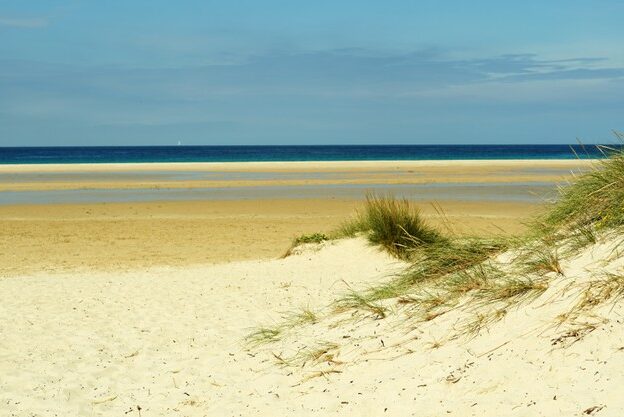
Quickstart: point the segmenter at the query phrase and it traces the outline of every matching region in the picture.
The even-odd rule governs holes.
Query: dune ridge
[[[382,305],[389,313],[382,319],[367,309],[332,311],[336,297],[389,281],[409,266],[368,245],[362,237],[301,246],[288,259],[248,261],[206,267],[158,268],[123,273],[39,274],[0,280],[0,291],[3,295],[0,396],[6,415],[140,415],[190,415],[396,415],[586,415],[617,416],[624,405],[619,392],[624,377],[622,373],[624,338],[619,330],[623,310],[616,297],[578,311],[571,320],[561,321],[587,294],[587,290],[608,273],[620,274],[624,263],[619,254],[618,241],[606,236],[560,264],[565,274],[547,273],[548,288],[536,297],[512,304],[499,320],[484,324],[476,331],[468,331],[471,324],[491,308],[487,305],[476,308],[462,303],[426,321],[398,299],[386,299]],[[263,325],[277,326],[298,316],[303,321],[287,328],[274,342],[258,345],[244,338]],[[500,255],[498,261],[508,262],[508,255]]]

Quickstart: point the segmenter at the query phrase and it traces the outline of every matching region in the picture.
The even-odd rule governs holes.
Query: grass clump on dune
[[[322,233],[314,233],[310,234],[304,234],[293,239],[291,246],[288,248],[282,257],[283,258],[290,256],[295,248],[303,244],[309,244],[313,243],[318,244],[330,240],[330,237]]]
[[[421,247],[412,251],[411,266],[403,273],[386,283],[358,293],[353,292],[336,302],[340,308],[353,308],[373,312],[381,318],[386,316],[379,313],[380,306],[376,303],[383,300],[395,298],[402,304],[417,305],[427,311],[444,304],[452,305],[459,297],[473,289],[484,287],[487,281],[499,276],[499,271],[492,267],[483,263],[506,248],[506,244],[494,240],[476,239],[456,239]]]
[[[612,151],[608,158],[597,163],[594,170],[579,176],[569,186],[560,189],[559,200],[535,220],[527,232],[515,238],[478,238],[455,235],[452,230],[444,235],[423,221],[419,211],[408,200],[367,195],[365,205],[352,220],[345,223],[330,238],[352,237],[362,233],[371,243],[381,246],[395,256],[409,262],[404,271],[387,281],[360,291],[353,290],[334,302],[332,313],[352,313],[347,320],[364,315],[380,320],[403,311],[406,318],[420,322],[433,320],[451,311],[462,310],[456,329],[459,335],[473,336],[504,318],[511,307],[530,302],[541,296],[551,287],[554,293],[558,288],[551,283],[568,272],[572,278],[576,272],[568,263],[570,255],[588,245],[596,243],[608,231],[624,231],[624,151]],[[567,313],[561,314],[561,321],[573,321],[582,314],[591,314],[595,308],[610,302],[614,303],[624,300],[624,277],[620,270],[617,274],[607,273],[600,279],[582,284],[580,297]],[[270,342],[280,336],[263,329],[252,336]],[[313,358],[327,354],[327,350],[319,349],[308,356]],[[583,333],[576,328],[571,335]]]
[[[371,243],[380,245],[398,258],[409,261],[410,265],[405,271],[387,283],[359,292],[352,292],[336,302],[338,309],[352,308],[371,312],[381,318],[385,317],[385,310],[377,302],[388,299],[399,298],[401,303],[426,306],[426,311],[446,303],[440,297],[449,295],[449,291],[445,288],[444,280],[457,278],[463,273],[466,277],[469,269],[480,265],[490,258],[508,247],[505,241],[498,239],[468,238],[450,237],[443,235],[423,221],[416,207],[404,199],[398,200],[388,196],[380,197],[369,194],[364,209],[353,219],[341,228],[345,235],[351,236],[357,232],[364,232]],[[482,267],[469,273],[484,275],[486,268]],[[429,292],[422,287],[435,287],[435,291]],[[463,284],[467,286],[476,284],[468,284],[464,278]],[[449,300],[451,304],[455,301]]]
[[[436,230],[422,220],[419,210],[406,199],[397,199],[387,196],[377,196],[373,194],[368,194],[364,208],[356,217],[342,226],[338,233],[347,236],[352,236],[359,232],[364,232],[371,243],[380,245],[397,257],[403,259],[409,259],[412,249],[425,245],[443,242],[445,238]]]
[[[324,241],[329,240],[329,237],[327,235],[320,233],[314,233],[310,234],[305,234],[298,237],[294,240],[293,244],[296,245],[304,244],[309,243],[321,243]]]
[[[593,170],[580,176],[569,186],[560,189],[560,200],[537,222],[546,230],[559,233],[574,232],[590,243],[594,238],[594,229],[603,230],[616,228],[624,225],[624,151],[607,148],[605,152],[609,157],[597,163]],[[624,140],[624,135],[616,132],[617,139]]]

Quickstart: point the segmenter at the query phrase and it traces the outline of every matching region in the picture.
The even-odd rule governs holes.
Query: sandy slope
[[[549,289],[536,300],[510,309],[503,319],[469,338],[462,329],[480,311],[456,309],[426,323],[410,320],[398,303],[387,304],[397,312],[380,321],[367,313],[331,314],[317,323],[295,327],[279,342],[251,349],[240,340],[253,325],[277,322],[280,312],[307,306],[322,307],[346,289],[342,279],[358,289],[403,266],[357,239],[332,243],[317,252],[310,249],[283,260],[242,262],[208,267],[156,269],[119,274],[108,273],[23,276],[0,280],[0,376],[0,402],[4,415],[209,416],[285,415],[432,416],[570,416],[579,415],[620,416],[624,406],[621,388],[624,381],[624,340],[620,305],[606,305],[569,323],[557,326],[557,317],[576,301],[579,287],[607,271],[621,273],[624,262],[617,251],[616,242],[607,240],[562,263],[566,277],[548,275]],[[323,346],[327,351],[315,360],[308,354]],[[280,367],[278,357],[292,366]]]
[[[508,307],[503,318],[474,332],[473,324],[502,306],[465,304],[429,321],[422,322],[394,299],[385,304],[394,312],[381,321],[371,313],[331,315],[321,322],[298,329],[285,338],[264,348],[264,357],[270,361],[275,354],[290,365],[286,368],[300,379],[299,391],[306,391],[297,404],[276,402],[275,408],[300,415],[487,416],[563,416],[584,415],[621,416],[624,409],[624,399],[619,393],[624,380],[624,334],[621,330],[624,305],[608,303],[562,321],[562,315],[568,313],[578,301],[589,282],[602,278],[605,273],[623,274],[624,259],[620,253],[621,241],[608,239],[561,263],[566,276],[546,274],[549,289],[536,299]]]
[[[268,391],[289,385],[291,378],[251,357],[241,345],[242,338],[256,325],[280,318],[279,313],[307,306],[324,305],[345,285],[341,280],[357,286],[388,274],[400,264],[361,241],[345,241],[330,245],[325,251],[271,261],[250,261],[204,267],[166,268],[115,274],[104,273],[19,276],[0,280],[0,416],[79,416],[96,415],[119,416],[134,408],[128,415],[139,415],[136,406],[142,407],[142,416],[203,415],[228,415],[227,410],[244,414],[253,399],[272,403],[276,397]],[[265,411],[265,406],[254,405]]]

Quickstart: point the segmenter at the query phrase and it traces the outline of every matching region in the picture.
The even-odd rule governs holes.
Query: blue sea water
[[[321,145],[317,146],[170,146],[108,147],[0,147],[0,164],[98,163],[194,162],[236,162],[259,161],[350,161],[399,160],[459,160],[500,159],[556,159],[599,158],[604,156],[601,149],[596,146],[568,145],[344,145]]]

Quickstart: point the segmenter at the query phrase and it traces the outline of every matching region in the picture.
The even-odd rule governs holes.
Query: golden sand
[[[24,205],[0,205],[0,274],[6,276],[22,272],[83,269],[114,270],[161,265],[183,265],[230,262],[235,260],[275,258],[284,253],[293,238],[305,233],[329,233],[353,213],[364,197],[364,189],[348,197],[298,199],[290,197],[290,191],[271,196],[262,188],[257,188],[252,200],[224,201],[184,201]],[[422,161],[202,163],[140,164],[0,165],[0,191],[42,190],[185,188],[191,200],[194,188],[229,187],[251,187],[272,186],[275,191],[285,185],[292,186],[362,184],[437,184],[452,183],[457,187],[469,182],[507,184],[541,181],[552,184],[570,179],[572,170],[587,169],[593,162],[579,160],[513,161]],[[539,209],[539,205],[525,202],[499,201],[480,201],[476,190],[470,189],[477,201],[440,201],[447,222],[461,234],[515,233],[523,229],[523,221]],[[428,195],[418,204],[432,222],[440,227],[444,220],[433,208]],[[332,196],[340,195],[340,188],[334,188]],[[497,192],[505,193],[505,187],[500,187]]]
[[[285,252],[293,238],[304,233],[329,232],[354,213],[360,202],[352,200],[257,200],[253,201],[204,201],[55,205],[0,206],[0,269],[3,276],[24,272],[81,269],[119,270],[158,265],[183,265],[209,263],[221,263],[237,260],[279,257]],[[522,203],[488,202],[441,202],[448,221],[461,232],[481,234],[496,233],[514,233],[522,229],[522,219],[539,209],[538,205]],[[430,204],[421,204],[424,214],[441,227],[442,220]]]

